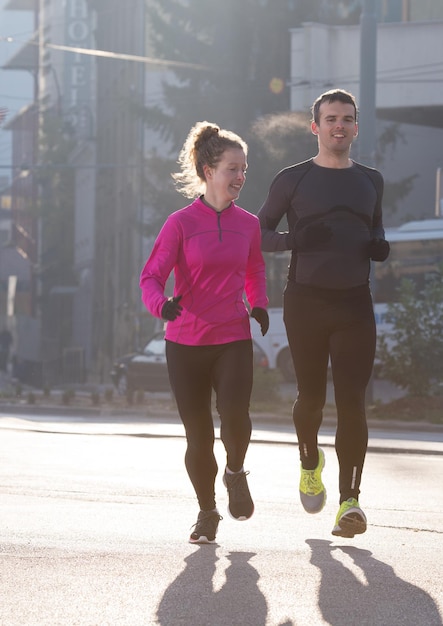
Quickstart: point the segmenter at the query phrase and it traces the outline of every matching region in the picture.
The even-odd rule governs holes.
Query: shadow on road
[[[416,626],[421,623],[430,626],[441,626],[443,622],[437,606],[430,595],[418,587],[398,577],[392,567],[374,558],[371,552],[350,546],[331,545],[329,540],[305,540],[311,549],[311,563],[320,569],[321,581],[319,593],[319,606],[326,624],[341,626],[345,623],[350,624],[365,624],[373,626],[399,625],[404,626]]]
[[[184,559],[186,566],[182,573],[177,577],[165,591],[157,613],[158,623],[164,626],[208,624],[212,626],[225,626],[229,624],[242,624],[242,626],[265,626],[267,618],[267,603],[258,586],[259,574],[249,561],[256,554],[252,552],[232,552],[226,557],[230,563],[225,571],[225,582],[219,590],[215,590],[213,580],[216,570],[216,564],[219,559],[216,553],[217,546],[207,545],[201,547]]]

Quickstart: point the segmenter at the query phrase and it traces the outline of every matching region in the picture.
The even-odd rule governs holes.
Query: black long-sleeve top
[[[370,270],[369,243],[372,239],[384,239],[382,215],[383,176],[376,170],[355,162],[348,168],[338,169],[319,166],[311,159],[284,169],[277,174],[270,187],[268,195],[258,214],[262,231],[262,250],[270,252],[292,249],[288,279],[301,284],[333,289],[347,289],[368,283]],[[311,225],[320,223],[331,230],[330,240],[319,249],[297,250],[294,236]],[[286,215],[289,232],[277,232],[277,226]]]

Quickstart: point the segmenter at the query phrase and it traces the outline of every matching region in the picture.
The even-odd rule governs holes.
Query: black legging
[[[216,506],[214,485],[218,469],[213,449],[214,445],[214,428],[211,407],[211,395],[214,388],[216,395],[216,405],[220,418],[221,429],[220,435],[226,451],[228,467],[234,472],[242,469],[251,434],[251,423],[249,413],[249,406],[253,380],[253,353],[251,340],[243,340],[220,345],[202,346],[189,346],[166,341],[166,353],[170,382],[177,404],[178,410],[186,431],[187,447],[185,458],[185,465],[202,510],[210,510]]]
[[[358,498],[362,471],[367,447],[368,433],[365,410],[365,393],[371,374],[375,355],[376,333],[372,301],[369,285],[347,290],[319,289],[288,282],[284,295],[284,319],[298,383],[298,395],[293,408],[293,419],[297,434],[302,465],[307,469],[315,468],[317,457],[317,438],[322,419],[322,412],[326,399],[328,361],[330,356],[337,414],[337,426],[335,446],[339,464],[339,481],[340,503],[351,497]]]

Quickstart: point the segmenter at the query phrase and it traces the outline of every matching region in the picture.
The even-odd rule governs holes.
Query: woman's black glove
[[[173,321],[181,315],[182,307],[179,303],[183,295],[181,295],[174,297],[170,297],[164,304],[162,308],[161,313],[162,318],[169,321]]]
[[[255,319],[259,324],[261,329],[262,337],[266,334],[269,328],[269,317],[268,312],[264,309],[260,307],[253,307],[251,313],[251,317]]]
[[[332,237],[332,231],[330,227],[323,222],[319,222],[307,226],[299,231],[288,232],[287,241],[290,248],[301,252],[313,251],[325,249],[327,244]]]
[[[382,262],[386,260],[389,255],[390,251],[390,246],[389,242],[384,239],[374,238],[369,242],[368,253],[371,260],[376,261]]]

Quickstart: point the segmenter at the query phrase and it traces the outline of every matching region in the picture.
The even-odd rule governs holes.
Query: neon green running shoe
[[[319,458],[317,467],[313,470],[305,470],[301,465],[301,471],[299,488],[300,498],[302,504],[306,512],[313,514],[320,512],[323,508],[326,502],[326,491],[321,478],[322,471],[325,465],[325,457],[322,449],[318,447],[318,456]]]
[[[350,498],[341,504],[336,518],[335,525],[332,531],[332,535],[348,538],[353,538],[355,534],[361,534],[365,532],[367,528],[367,519],[358,502],[355,498]]]

